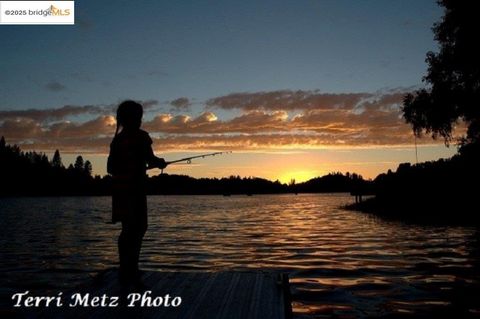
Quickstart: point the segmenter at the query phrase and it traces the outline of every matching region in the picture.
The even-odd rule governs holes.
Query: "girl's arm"
[[[155,155],[151,147],[148,148],[147,157],[147,169],[151,169],[156,168],[162,169],[166,168],[168,164],[166,162],[164,159],[156,156]]]

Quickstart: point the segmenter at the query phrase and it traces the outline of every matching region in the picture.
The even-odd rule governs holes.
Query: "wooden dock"
[[[42,312],[37,310],[35,317],[50,318],[155,318],[168,319],[172,318],[213,319],[257,318],[266,319],[287,319],[291,317],[290,293],[287,275],[274,272],[264,271],[195,272],[157,272],[151,271],[143,273],[142,280],[147,286],[141,289],[131,287],[127,288],[119,284],[116,269],[110,269],[101,273],[90,283],[69,292],[63,293],[64,306],[44,308]],[[101,298],[104,294],[105,304],[114,302],[115,297],[119,297],[117,306],[113,307],[104,306],[90,307],[85,307],[88,292],[88,304],[92,302],[97,295],[97,304],[101,302]],[[68,303],[80,298],[71,298],[74,293],[79,293],[83,304],[71,308]],[[181,302],[178,306],[179,299],[174,297],[181,297]],[[132,299],[139,299],[132,304]]]

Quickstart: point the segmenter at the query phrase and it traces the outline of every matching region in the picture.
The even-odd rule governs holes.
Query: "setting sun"
[[[301,170],[292,170],[294,171],[289,171],[282,173],[279,177],[279,181],[283,183],[287,183],[288,184],[293,180],[297,183],[304,182],[318,176],[324,175],[324,172],[319,171]]]

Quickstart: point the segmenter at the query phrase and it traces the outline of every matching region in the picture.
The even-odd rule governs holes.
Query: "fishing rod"
[[[213,156],[225,154],[232,153],[232,151],[225,151],[223,152],[216,152],[198,155],[184,158],[172,161],[167,161],[166,164],[167,166],[171,164],[183,162],[186,162],[187,164],[191,164],[192,160],[198,158],[204,158],[209,156]],[[163,174],[163,169],[161,169],[161,173]]]

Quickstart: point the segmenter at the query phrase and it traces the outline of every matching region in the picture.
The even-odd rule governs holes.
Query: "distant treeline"
[[[478,204],[480,173],[480,145],[476,144],[462,146],[459,153],[448,159],[442,159],[435,161],[421,163],[414,165],[407,163],[400,164],[395,172],[389,171],[376,177],[373,183],[375,197],[360,204],[352,205],[352,208],[379,214],[383,216],[387,216],[428,221],[429,222],[441,222],[454,220],[459,221],[474,221],[479,219]]]
[[[16,145],[7,145],[3,136],[0,140],[0,174],[1,178],[0,189],[0,196],[13,195],[38,196],[47,195],[77,195],[95,192],[90,188],[96,185],[102,183],[102,179],[98,177],[92,178],[92,164],[88,161],[84,161],[82,156],[78,156],[74,164],[64,167],[59,152],[56,150],[51,162],[45,154],[34,152],[24,152]]]
[[[57,149],[51,160],[43,153],[31,152],[24,152],[16,145],[7,145],[3,136],[0,141],[0,196],[64,196],[87,195],[111,195],[112,180],[111,176],[92,176],[92,164],[81,156],[77,157],[75,163],[65,167],[62,162],[61,155]],[[233,176],[222,178],[195,178],[184,175],[161,174],[147,179],[147,194],[216,194],[220,195],[251,194],[309,193],[322,192],[350,192],[356,189],[366,189],[371,188],[373,182],[364,180],[360,175],[353,173],[344,174],[337,172],[296,184],[294,180],[287,184],[276,181],[270,181],[262,178]]]

